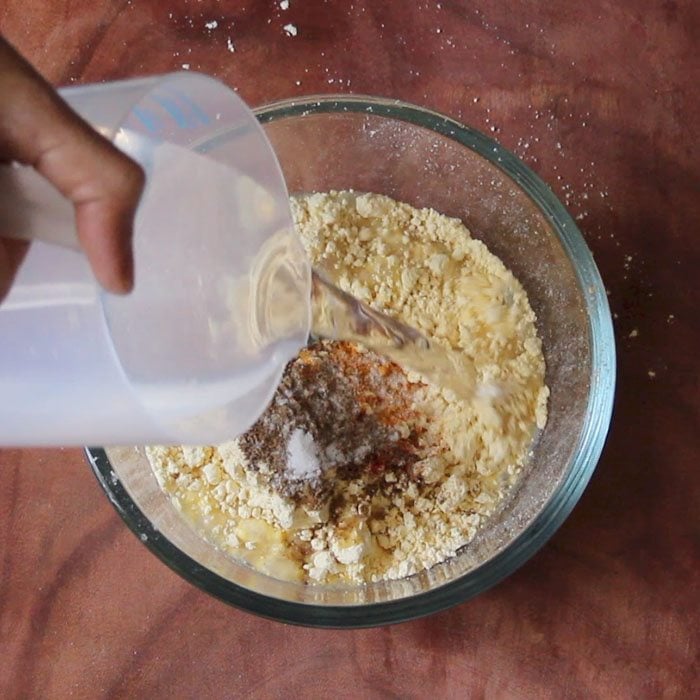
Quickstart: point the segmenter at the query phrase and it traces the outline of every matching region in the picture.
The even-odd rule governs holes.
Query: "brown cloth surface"
[[[429,618],[388,628],[348,632],[293,628],[229,608],[186,583],[153,556],[124,526],[94,480],[80,450],[0,450],[0,696],[4,698],[198,697],[471,698],[620,698],[697,697],[700,639],[700,392],[698,386],[698,305],[700,193],[699,4],[693,0],[548,1],[402,2],[291,0],[286,11],[278,1],[4,0],[0,6],[0,30],[57,86],[171,71],[186,65],[223,79],[253,105],[296,95],[336,92],[368,93],[404,99],[443,112],[496,137],[530,164],[553,188],[576,217],[601,270],[615,317],[619,365],[618,391],[611,435],[596,474],[573,514],[545,548],[513,576],[479,598]],[[296,37],[283,31],[287,23],[297,27]]]

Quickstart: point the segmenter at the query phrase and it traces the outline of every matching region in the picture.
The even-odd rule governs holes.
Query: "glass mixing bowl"
[[[332,627],[362,627],[402,621],[436,612],[481,593],[517,569],[551,537],[573,508],[591,476],[601,452],[611,417],[615,376],[615,350],[611,319],[605,291],[594,261],[571,217],[544,183],[515,156],[484,135],[439,114],[401,102],[369,97],[328,96],[276,103],[256,111],[277,154],[291,193],[348,189],[381,193],[419,207],[430,207],[461,220],[514,272],[526,289],[537,317],[547,365],[546,380],[551,392],[548,424],[535,443],[532,458],[520,483],[499,512],[485,523],[474,540],[452,559],[402,580],[355,586],[312,586],[276,580],[228,557],[200,537],[178,513],[159,487],[143,452],[137,448],[87,449],[95,474],[125,522],[156,555],[186,579],[225,602],[260,615],[292,623]]]

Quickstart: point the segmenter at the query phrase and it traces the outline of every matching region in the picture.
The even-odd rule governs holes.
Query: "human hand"
[[[131,160],[74,113],[55,91],[4,39],[0,39],[0,161],[13,161],[32,166],[74,204],[78,239],[98,281],[106,290],[116,293],[128,293],[133,285],[133,263],[131,241],[134,214],[144,185],[144,176],[140,166]],[[26,243],[1,237],[12,232],[2,230],[2,214],[0,210],[0,302],[8,291],[26,249]]]

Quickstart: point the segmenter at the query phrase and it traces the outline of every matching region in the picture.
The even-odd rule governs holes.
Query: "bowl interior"
[[[419,207],[430,207],[461,220],[502,259],[524,285],[536,313],[547,365],[546,381],[551,390],[548,425],[534,445],[531,462],[520,484],[499,512],[484,525],[473,542],[448,561],[404,580],[353,587],[308,586],[278,581],[231,560],[201,538],[183,520],[160,489],[142,452],[134,447],[106,450],[115,475],[156,531],[193,561],[180,567],[202,567],[219,577],[217,594],[228,599],[227,587],[240,593],[237,587],[274,599],[316,606],[355,606],[398,601],[437,590],[461,577],[463,598],[484,588],[488,566],[515,541],[526,541],[535,521],[546,509],[557,509],[564,481],[589,477],[595,461],[580,459],[581,439],[587,420],[592,377],[592,330],[590,316],[591,297],[579,267],[593,264],[585,260],[580,264],[546,203],[552,196],[533,175],[535,185],[528,185],[528,172],[513,157],[483,136],[415,108],[346,103],[343,110],[323,102],[309,102],[302,111],[297,104],[260,109],[259,116],[278,157],[291,193],[348,189],[381,193]],[[536,203],[531,195],[539,186],[541,193]],[[602,292],[595,288],[595,300]]]

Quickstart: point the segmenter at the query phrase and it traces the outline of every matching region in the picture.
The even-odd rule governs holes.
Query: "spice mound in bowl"
[[[469,543],[483,523],[505,503],[519,479],[538,431],[545,427],[548,390],[544,382],[545,366],[535,317],[522,286],[497,257],[471,235],[462,222],[429,209],[418,209],[382,195],[344,191],[305,195],[291,199],[297,228],[313,264],[350,294],[422,331],[433,343],[457,351],[473,366],[481,388],[471,400],[460,399],[449,387],[437,386],[355,343],[323,341],[304,349],[288,366],[271,404],[252,428],[240,438],[219,446],[149,447],[146,452],[161,488],[198,532],[224,552],[274,577],[313,584],[360,583],[403,578],[446,560]]]

